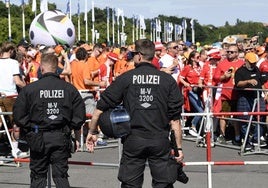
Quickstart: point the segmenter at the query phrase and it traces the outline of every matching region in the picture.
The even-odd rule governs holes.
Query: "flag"
[[[32,12],[36,12],[36,0],[33,0],[32,3]]]
[[[154,19],[152,19],[151,22],[151,27],[154,31],[156,28],[156,23]]]
[[[187,29],[187,24],[186,19],[183,19],[182,24],[182,29],[185,30]]]
[[[117,10],[117,23],[119,26],[119,22],[120,16],[124,15],[123,14],[123,10],[119,8]]]
[[[192,29],[194,30],[194,19],[192,19],[190,20],[191,28]]]
[[[9,8],[10,6],[10,0],[5,0],[6,8]]]
[[[156,30],[157,32],[161,32],[161,23],[160,19],[156,18]]]
[[[175,32],[176,34],[181,35],[182,33],[182,26],[178,24],[175,24]]]
[[[92,1],[92,22],[95,22],[95,18],[94,5],[94,1]]]
[[[167,29],[168,33],[172,33],[173,31],[173,23],[169,22],[168,23],[168,31]]]
[[[40,0],[40,9],[41,13],[47,11],[48,9],[48,1],[46,0]]]
[[[144,16],[140,15],[139,14],[140,28],[146,30],[145,19],[144,21]]]
[[[84,21],[87,21],[87,0],[85,0],[85,8]]]
[[[80,14],[80,0],[78,0],[77,7],[77,13],[79,17]]]
[[[68,0],[66,7],[66,14],[69,14],[70,12],[70,0]]]
[[[24,0],[21,0],[21,6],[24,6],[25,4]]]

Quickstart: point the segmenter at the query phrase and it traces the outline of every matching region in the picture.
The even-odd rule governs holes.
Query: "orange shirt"
[[[89,57],[86,63],[86,68],[88,72],[88,74],[92,74],[90,73],[97,71],[99,69],[100,65],[100,64],[99,60],[95,57]],[[93,79],[92,76],[87,75],[87,77],[85,78],[90,79],[94,81],[99,81],[99,76],[95,76]]]
[[[126,72],[135,68],[134,62],[130,61],[132,62],[127,62],[125,65],[124,69],[122,73]]]
[[[83,72],[85,68],[86,64],[84,61],[79,61],[76,59],[71,62],[71,68],[72,72],[71,76],[72,84],[79,90],[85,90],[86,88],[85,84],[84,83]]]
[[[115,63],[114,68],[114,75],[117,76],[118,76],[123,73],[125,69],[125,64],[126,66],[127,62],[125,59],[120,59]]]
[[[105,63],[107,59],[107,54],[106,53],[102,53],[99,57],[97,57],[99,64],[99,66]]]

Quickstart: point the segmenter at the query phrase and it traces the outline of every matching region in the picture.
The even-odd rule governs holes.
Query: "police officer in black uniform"
[[[101,98],[98,102],[90,124],[86,142],[87,147],[90,152],[94,152],[94,145],[97,139],[97,124],[99,117],[103,112],[120,104],[121,102],[128,112],[130,116],[131,133],[126,138],[122,139],[123,146],[123,150],[118,177],[122,184],[121,185],[122,188],[138,188],[142,187],[143,181],[143,177],[146,161],[148,161],[152,177],[152,186],[155,188],[172,188],[177,176],[176,167],[176,162],[183,161],[182,142],[182,136],[180,120],[183,102],[183,98],[175,80],[167,73],[157,70],[151,63],[154,56],[155,48],[154,43],[147,39],[142,39],[135,42],[135,52],[132,51],[136,68],[127,72],[120,76],[101,94]],[[180,157],[176,157],[174,161],[171,156],[171,150],[169,138],[170,129],[174,130]]]
[[[40,68],[43,75],[41,79],[28,85],[22,89],[16,100],[13,109],[13,114],[15,123],[28,134],[25,136],[30,148],[30,152],[31,188],[45,188],[47,183],[47,174],[49,165],[51,164],[52,170],[52,176],[57,188],[66,188],[70,187],[68,179],[68,158],[71,157],[71,145],[70,138],[72,129],[79,130],[85,121],[85,108],[84,103],[77,89],[72,85],[60,79],[56,73],[58,62],[57,57],[53,54],[43,54],[41,57],[41,63]]]

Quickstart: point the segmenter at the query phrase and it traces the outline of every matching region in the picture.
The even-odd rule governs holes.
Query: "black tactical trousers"
[[[126,139],[123,144],[123,152],[120,164],[118,179],[122,182],[121,187],[124,188],[141,188],[143,183],[144,177],[144,171],[147,160],[148,162],[152,177],[152,188],[173,188],[173,184],[175,183],[177,175],[177,171],[176,162],[171,157],[170,147],[170,143],[168,137],[164,138],[160,136],[155,138],[146,138],[135,135],[129,135]]]
[[[31,184],[31,188],[45,188],[47,184],[47,175],[49,166],[51,165],[52,173],[52,177],[55,184],[57,188],[68,188],[70,187],[68,179],[68,159],[70,156],[69,143],[66,135],[61,131],[48,131],[42,133],[45,146],[44,152],[38,152],[30,151],[30,156]]]

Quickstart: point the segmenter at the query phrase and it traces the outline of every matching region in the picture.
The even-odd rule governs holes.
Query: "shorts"
[[[221,112],[236,112],[237,110],[237,101],[235,100],[223,100],[222,103],[222,108]]]
[[[1,98],[0,101],[0,107],[3,113],[4,112],[12,112],[13,110],[13,106],[15,102],[16,98]],[[11,128],[13,124],[13,116],[11,115],[5,115],[4,118],[5,116],[5,120],[7,124],[8,128]],[[2,119],[0,117],[0,123],[2,123]]]
[[[90,114],[92,115],[96,107],[96,101],[93,94],[89,92],[80,92],[80,94],[84,101],[86,109],[86,114]]]

